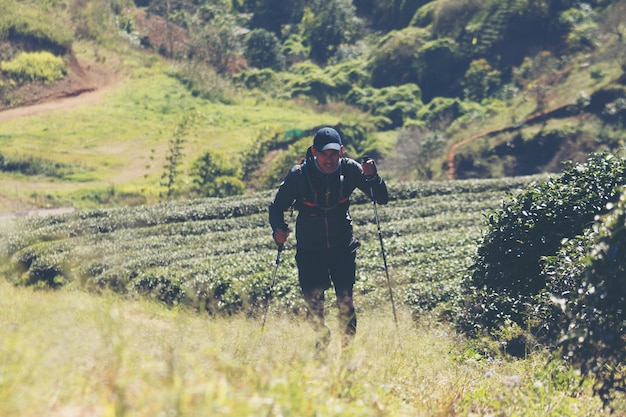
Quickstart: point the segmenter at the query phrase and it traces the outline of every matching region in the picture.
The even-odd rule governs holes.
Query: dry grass
[[[270,314],[264,334],[260,330],[260,320],[241,317],[211,318],[180,310],[171,310],[152,303],[126,300],[113,296],[93,296],[78,292],[38,292],[13,287],[0,280],[0,415],[5,416],[232,416],[510,416],[599,416],[609,414],[602,411],[599,401],[577,387],[575,375],[564,368],[546,366],[543,354],[519,360],[487,358],[445,325],[431,320],[415,324],[401,310],[398,334],[388,311],[360,312],[359,333],[351,351],[342,352],[337,340],[332,340],[326,359],[315,358],[313,350],[314,339],[309,327],[298,317],[278,317]]]

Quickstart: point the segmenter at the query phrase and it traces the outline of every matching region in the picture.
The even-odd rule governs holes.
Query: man
[[[388,203],[388,193],[385,183],[378,174],[375,162],[369,158],[361,164],[345,156],[341,138],[336,129],[325,127],[317,131],[303,163],[292,168],[281,184],[269,209],[269,219],[275,242],[279,245],[285,244],[290,232],[283,213],[292,206],[299,211],[296,221],[296,259],[300,287],[308,307],[308,317],[318,335],[316,347],[320,352],[330,342],[330,330],[324,323],[324,294],[333,284],[339,311],[339,321],[343,330],[342,345],[346,347],[356,333],[357,323],[353,300],[353,287],[356,275],[356,253],[359,243],[353,236],[352,221],[348,211],[350,194],[358,188],[382,205]]]

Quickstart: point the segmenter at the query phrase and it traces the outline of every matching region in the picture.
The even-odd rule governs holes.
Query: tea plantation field
[[[13,283],[39,287],[65,287],[97,292],[110,290],[134,297],[152,297],[170,305],[183,305],[213,314],[258,314],[268,300],[276,251],[268,221],[267,209],[275,191],[269,191],[233,198],[167,202],[156,205],[129,208],[86,210],[61,215],[13,220],[3,224],[0,239],[3,272]],[[390,200],[388,205],[378,207],[383,238],[396,304],[417,314],[430,310],[455,296],[462,276],[472,261],[486,216],[501,204],[503,199],[542,177],[519,177],[489,180],[389,184]],[[372,202],[358,190],[352,196],[351,214],[354,220],[355,234],[362,244],[358,257],[356,296],[357,309],[390,308],[389,295]],[[297,284],[295,261],[295,241],[292,235],[283,252],[271,307],[274,313],[301,312],[303,307]],[[286,213],[286,219],[293,226],[296,214]]]

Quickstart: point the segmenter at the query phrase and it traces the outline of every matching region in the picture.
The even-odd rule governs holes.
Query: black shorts
[[[340,290],[350,288],[354,285],[356,276],[356,250],[359,245],[355,238],[351,245],[341,248],[326,249],[318,251],[297,251],[296,256],[300,285],[303,291],[315,289],[329,289],[333,284],[336,290]]]

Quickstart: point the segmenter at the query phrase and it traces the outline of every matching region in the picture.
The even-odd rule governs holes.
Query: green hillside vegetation
[[[53,319],[63,312],[54,306],[58,297],[74,297],[72,310],[89,322],[95,320],[93,341],[103,340],[106,382],[96,389],[103,398],[78,397],[64,390],[59,406],[114,407],[117,415],[138,412],[150,398],[167,393],[154,407],[178,407],[182,416],[222,406],[216,413],[256,413],[269,405],[237,400],[242,392],[228,387],[235,385],[255,396],[272,398],[272,405],[308,415],[325,408],[309,390],[311,385],[291,384],[309,373],[324,372],[320,395],[330,395],[337,403],[328,415],[345,415],[348,406],[357,416],[384,407],[387,414],[470,415],[476,410],[521,413],[525,415],[602,414],[610,410],[599,407],[596,399],[623,413],[624,407],[623,257],[624,199],[609,182],[623,183],[626,161],[609,155],[596,155],[585,164],[573,166],[562,177],[534,177],[397,184],[391,188],[389,205],[380,208],[383,235],[399,316],[399,329],[395,329],[371,204],[364,195],[356,196],[352,210],[356,234],[362,241],[356,290],[358,314],[364,319],[353,355],[333,349],[330,361],[321,364],[310,356],[302,302],[297,287],[293,247],[288,245],[278,269],[276,286],[270,298],[270,279],[277,249],[269,236],[266,215],[270,193],[262,192],[240,197],[178,201],[133,208],[83,210],[72,214],[6,221],[2,240],[3,274],[14,287],[2,286],[5,301],[27,297],[17,287],[30,287],[37,300],[33,312],[46,308]],[[24,385],[48,394],[49,379],[29,379],[21,372],[4,384],[0,394],[13,400],[2,403],[6,410],[48,407],[37,399],[18,401],[10,393],[23,392]],[[549,282],[515,296],[520,273],[532,273],[540,255],[553,255]],[[8,315],[8,352],[20,352],[30,333],[17,332],[16,322],[41,323],[21,307]],[[529,242],[546,235],[543,214],[554,226],[554,235],[575,238],[579,242],[537,251]],[[518,250],[528,268],[508,267],[509,230],[517,231]],[[449,390],[423,392],[428,375],[444,373]],[[568,233],[571,213],[589,216],[606,212],[609,218],[578,222]],[[78,330],[61,330],[70,323],[45,321],[52,329],[31,331],[61,331],[71,339]],[[162,366],[170,370],[159,389],[150,382]],[[265,378],[286,378],[291,387],[288,394]],[[38,350],[28,347],[10,366],[19,366]],[[178,343],[159,332],[162,327],[175,326]],[[269,311],[268,335],[259,334],[261,318]],[[148,344],[130,336],[139,324]],[[70,380],[87,378],[79,371],[66,371]],[[145,350],[159,355],[151,366],[146,362]],[[223,372],[222,383],[209,377],[215,368]],[[98,294],[101,301],[84,301],[85,293]],[[279,347],[291,337],[300,341],[289,348]],[[130,388],[131,379],[143,386],[140,394]],[[225,383],[217,398],[211,387]],[[76,344],[76,355],[92,361]],[[491,387],[491,377],[498,377],[500,387]],[[125,365],[127,361],[146,363],[140,367]],[[375,393],[366,388],[379,385],[384,389]],[[500,275],[479,272],[500,269]],[[393,389],[397,377],[405,382]],[[590,317],[587,307],[593,305],[595,313]],[[205,384],[208,390],[191,394]],[[45,359],[36,366],[52,366]],[[476,308],[491,309],[478,315]],[[98,318],[90,318],[94,307]],[[336,308],[329,299],[328,310]],[[207,356],[214,358],[198,365]]]
[[[367,154],[377,157],[387,178],[402,180],[498,177],[561,171],[563,161],[583,162],[590,152],[623,147],[624,91],[624,1],[557,2],[513,1],[464,2],[453,0],[395,3],[381,0],[368,2],[339,0],[314,2],[256,1],[173,2],[124,0],[113,2],[76,1],[67,3],[2,0],[6,16],[0,29],[0,107],[13,108],[50,96],[58,88],[68,94],[97,88],[98,81],[88,82],[92,73],[104,71],[118,79],[117,87],[88,108],[63,110],[56,114],[2,121],[0,161],[4,210],[54,206],[95,207],[154,203],[163,199],[235,194],[275,187],[290,165],[298,160],[315,126],[334,125],[343,133],[353,158]],[[221,176],[202,178],[215,167],[191,167],[212,158],[223,163]],[[54,139],[60,153],[49,153],[46,144]],[[74,149],[90,147],[77,159]],[[61,57],[64,66],[50,65]],[[192,122],[188,113],[198,113]]]
[[[0,211],[45,207],[77,208],[69,214],[0,220],[0,357],[0,415],[6,415],[423,415],[622,415],[626,413],[625,330],[626,164],[623,135],[626,106],[625,1],[446,0],[405,2],[377,0],[90,1],[0,0],[0,140]],[[356,301],[361,324],[354,349],[341,352],[337,342],[326,359],[313,358],[311,332],[303,323],[304,306],[298,289],[292,239],[282,254],[275,288],[270,288],[276,250],[267,220],[268,205],[283,175],[303,156],[316,129],[327,124],[340,130],[350,157],[374,156],[389,186],[390,204],[378,207],[389,268],[385,271],[371,202],[361,193],[352,197],[351,212],[360,241]],[[399,324],[392,321],[387,271],[399,309]],[[262,334],[259,325],[268,312],[269,331]]]

